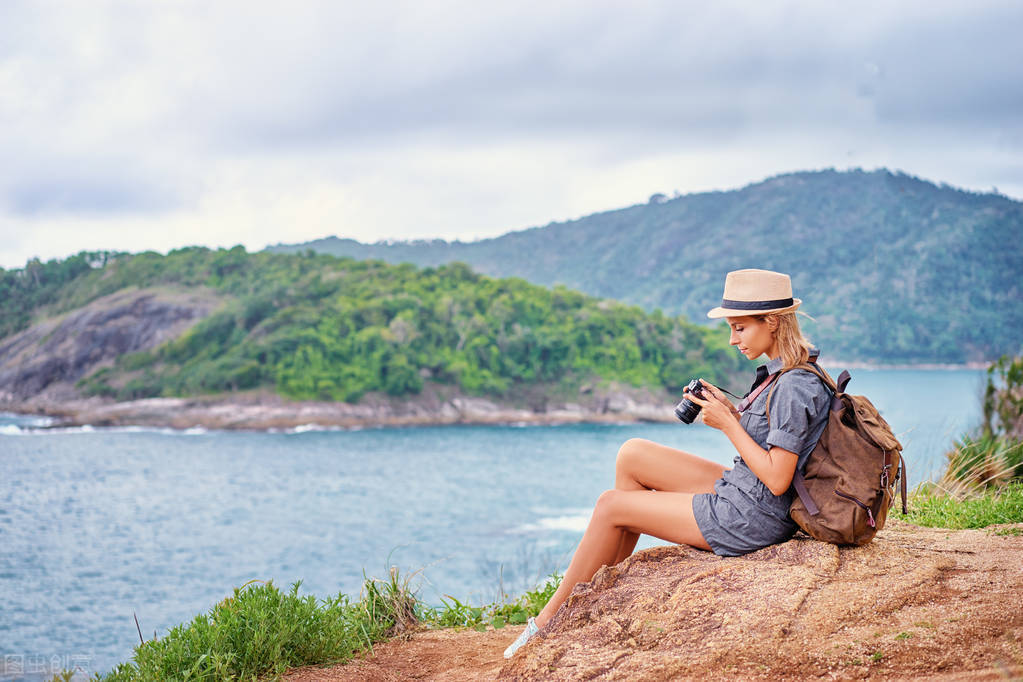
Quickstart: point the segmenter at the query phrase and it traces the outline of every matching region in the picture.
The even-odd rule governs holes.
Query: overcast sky
[[[335,235],[363,240],[435,237],[474,239],[646,201],[650,194],[730,189],[790,170],[881,166],[961,187],[1023,198],[1023,3],[1019,2],[605,2],[356,2],[326,1],[24,2],[3,0],[0,9],[0,267],[22,267],[29,257],[60,258],[84,249],[165,250],[191,244],[263,246]]]

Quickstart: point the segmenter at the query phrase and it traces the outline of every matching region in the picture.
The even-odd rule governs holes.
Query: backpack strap
[[[905,462],[900,452],[894,450],[898,465],[898,470],[896,475],[900,481],[900,488],[899,492],[902,506],[902,512],[904,515],[908,513],[907,502],[907,483],[908,475],[905,466]],[[889,455],[886,451],[886,465],[888,462]]]
[[[825,385],[831,390],[833,395],[830,408],[833,411],[838,409],[843,405],[837,395],[843,392],[851,377],[847,370],[843,370],[837,383],[831,378],[829,374],[814,361],[812,359],[811,362],[802,364],[789,368],[781,370],[770,376],[779,378],[781,374],[797,369],[802,369],[810,371],[819,377]],[[766,403],[766,415],[769,423],[770,413],[770,402],[774,388],[769,391]]]
[[[833,394],[830,409],[834,410],[841,409],[842,403],[838,394],[843,392],[851,377],[847,370],[843,370],[837,383],[832,379],[828,373],[815,362],[815,358],[811,358],[810,362],[801,364],[794,367],[782,370],[771,376],[779,376],[785,372],[795,369],[804,369],[816,374]],[[792,485],[810,516],[817,516],[820,511],[805,485],[804,475],[797,468],[793,473]],[[766,416],[769,422],[770,401],[773,390],[768,395],[766,405]]]
[[[819,514],[819,510],[808,490],[805,485],[805,480],[802,473],[797,468],[793,476],[792,484],[808,513],[812,516]]]
[[[899,455],[900,467],[899,474],[901,479],[900,482],[900,493],[902,505],[902,511],[903,515],[908,514],[906,498],[907,500],[907,485],[908,473],[905,468],[905,463],[900,451]]]

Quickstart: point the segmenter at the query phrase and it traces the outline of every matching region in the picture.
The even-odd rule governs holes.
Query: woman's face
[[[736,346],[749,359],[755,359],[766,353],[770,359],[778,355],[775,351],[775,340],[773,332],[775,325],[763,318],[748,316],[746,317],[728,317],[727,321],[731,329],[730,344]]]

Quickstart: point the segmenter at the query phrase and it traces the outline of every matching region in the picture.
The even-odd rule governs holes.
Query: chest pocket
[[[766,413],[766,400],[758,399],[744,411],[740,420],[740,424],[747,433],[762,447],[766,448],[766,440],[770,430]]]

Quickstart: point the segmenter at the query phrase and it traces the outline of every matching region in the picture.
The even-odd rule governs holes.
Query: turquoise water
[[[645,437],[728,464],[735,452],[720,433],[706,427],[675,424],[581,425],[546,427],[438,427],[275,433],[110,429],[44,430],[38,420],[0,415],[0,655],[6,660],[0,679],[43,679],[42,669],[77,666],[89,672],[104,672],[130,657],[138,639],[133,612],[148,639],[205,611],[250,579],[272,580],[284,589],[301,579],[300,594],[357,596],[365,575],[382,578],[391,564],[416,575],[422,597],[435,605],[445,593],[477,603],[496,599],[501,588],[515,596],[553,570],[564,570],[600,492],[612,486],[617,446],[630,437]],[[856,370],[849,392],[870,395],[905,445],[911,485],[937,474],[950,439],[979,422],[982,371]],[[658,539],[643,537],[640,548],[661,544]]]

